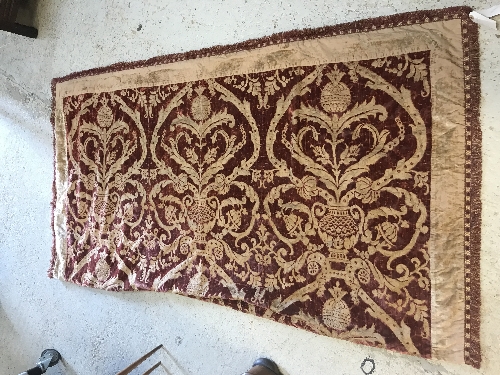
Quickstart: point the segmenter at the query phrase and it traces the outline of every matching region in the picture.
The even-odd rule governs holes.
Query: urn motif
[[[359,207],[355,206],[327,206],[317,202],[313,207],[314,217],[319,235],[323,242],[328,246],[331,256],[337,261],[346,262],[348,250],[352,249],[358,241],[361,230],[363,213]]]
[[[194,200],[191,205],[187,209],[187,220],[189,227],[194,233],[194,239],[198,241],[205,241],[206,235],[208,233],[212,230],[215,224],[217,215],[216,216],[217,200],[210,200],[210,198],[200,198]]]

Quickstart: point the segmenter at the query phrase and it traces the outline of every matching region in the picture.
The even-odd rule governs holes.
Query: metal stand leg
[[[61,357],[60,353],[54,349],[47,349],[42,352],[38,362],[35,367],[20,374],[21,375],[40,375],[45,373],[48,368],[53,366],[58,363]]]

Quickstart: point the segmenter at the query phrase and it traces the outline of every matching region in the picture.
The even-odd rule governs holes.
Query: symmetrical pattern
[[[432,357],[431,324],[431,237],[432,156],[433,138],[431,49],[370,59],[303,65],[151,86],[124,87],[112,91],[86,92],[62,97],[60,121],[63,125],[66,180],[62,198],[65,230],[62,280],[102,289],[172,291],[226,305],[334,337],[426,357]]]
[[[429,224],[430,121],[429,112],[428,52],[369,61],[295,68],[159,87],[66,97],[64,109],[68,138],[69,179],[67,280],[104,289],[131,289],[176,290],[197,297],[218,297],[271,305],[273,311],[291,316],[327,334],[341,334],[345,337],[429,356],[429,318],[430,289],[427,244]]]

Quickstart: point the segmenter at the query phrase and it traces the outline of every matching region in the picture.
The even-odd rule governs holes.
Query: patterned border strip
[[[477,368],[481,365],[480,330],[480,259],[481,237],[481,178],[482,174],[481,151],[482,138],[479,118],[480,112],[480,80],[479,57],[478,26],[469,20],[468,14],[473,10],[468,7],[453,7],[436,10],[426,10],[403,13],[313,29],[294,30],[226,46],[216,46],[188,52],[155,57],[150,59],[127,63],[123,62],[103,67],[72,73],[66,76],[52,79],[52,108],[51,123],[55,126],[55,104],[56,84],[73,79],[107,73],[225,54],[264,47],[270,45],[348,34],[369,32],[374,30],[455,19],[462,19],[462,33],[465,82],[466,149],[465,156],[465,251],[465,335],[464,362]],[[56,196],[55,181],[54,177],[52,208],[54,211]],[[53,232],[52,260],[55,255],[55,233]],[[48,274],[52,278],[53,259]],[[55,156],[55,136],[53,144]]]
[[[480,338],[480,260],[481,238],[481,178],[482,174],[481,145],[482,135],[480,125],[480,82],[478,28],[476,24],[467,19],[462,19],[462,26],[463,55],[465,84],[465,135],[466,139],[465,160],[465,208],[464,233],[465,291],[465,317],[464,328],[465,338],[464,359],[466,364],[479,368],[481,363]]]

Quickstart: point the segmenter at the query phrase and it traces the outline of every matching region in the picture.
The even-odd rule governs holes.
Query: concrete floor
[[[169,0],[105,0],[41,0],[31,5],[35,11],[34,24],[39,30],[39,38],[34,41],[0,31],[0,374],[17,374],[33,364],[43,349],[55,347],[63,354],[64,362],[49,370],[48,374],[112,375],[160,342],[167,347],[147,363],[161,359],[166,365],[153,373],[234,375],[244,372],[257,356],[269,356],[280,364],[285,374],[363,374],[359,366],[366,357],[374,358],[377,374],[494,374],[500,367],[500,265],[498,256],[500,197],[498,170],[500,131],[500,40],[491,31],[481,30],[482,108],[484,171],[483,196],[483,247],[482,264],[483,312],[482,339],[484,362],[482,370],[419,359],[331,339],[210,304],[170,294],[140,293],[113,293],[84,288],[46,278],[51,246],[50,213],[52,174],[52,135],[50,123],[50,79],[72,72],[122,61],[130,61],[221,44],[228,44],[291,29],[323,26],[369,17],[419,9],[447,7],[466,3],[452,0],[312,0],[308,1],[248,0]],[[479,8],[495,5],[488,1],[471,1],[466,4]]]

